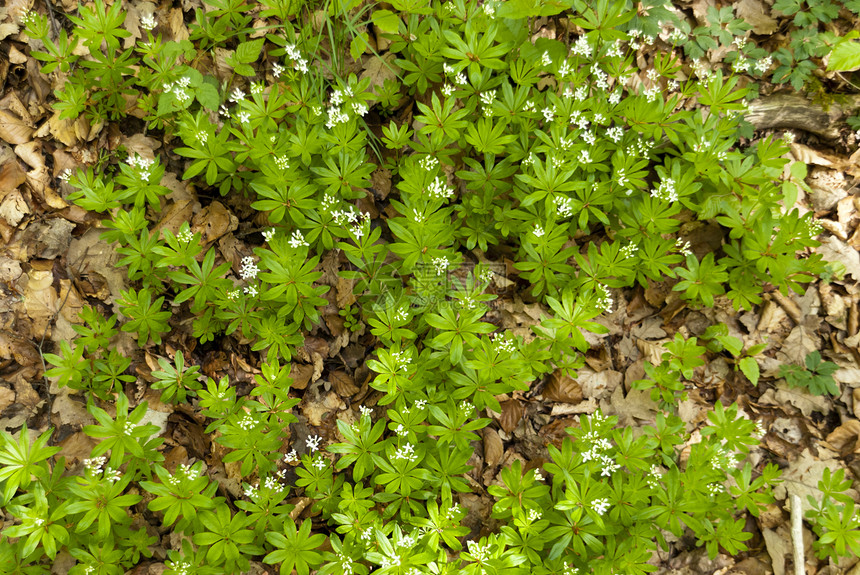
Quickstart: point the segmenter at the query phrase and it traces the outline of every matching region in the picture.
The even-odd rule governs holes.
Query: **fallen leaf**
[[[482,430],[484,454],[484,458],[487,466],[492,467],[498,465],[501,461],[504,451],[503,443],[497,431],[488,427]]]
[[[860,280],[860,255],[858,251],[840,240],[834,236],[830,236],[825,240],[821,242],[821,245],[815,248],[815,252],[821,255],[824,260],[828,261],[841,263],[845,268],[846,274],[850,275],[856,280]]]
[[[355,384],[353,379],[350,375],[343,371],[335,371],[329,375],[329,380],[337,394],[342,397],[350,397],[358,393],[359,389]]]
[[[0,204],[0,217],[7,222],[10,226],[15,227],[20,223],[27,214],[31,213],[26,201],[18,190],[14,190],[7,195]]]
[[[553,402],[578,403],[583,400],[583,392],[582,388],[578,382],[572,378],[562,373],[562,370],[555,370],[551,375],[542,393],[545,398]]]
[[[523,416],[524,412],[522,404],[516,400],[508,400],[500,403],[501,413],[499,417],[499,424],[506,433],[512,433],[513,431],[518,425]]]
[[[776,19],[771,16],[769,8],[759,0],[740,0],[735,6],[736,13],[737,17],[751,26],[754,33],[761,35],[771,35],[778,27],[778,23]]]
[[[8,143],[13,145],[24,144],[30,142],[34,129],[29,126],[20,118],[6,110],[0,109],[0,138]]]

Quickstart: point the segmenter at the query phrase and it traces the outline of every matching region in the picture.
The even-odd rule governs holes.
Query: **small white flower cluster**
[[[270,228],[270,229],[263,231],[262,234],[264,238],[265,241],[270,243],[274,237],[276,232],[275,228]]]
[[[447,186],[441,178],[437,176],[428,188],[428,191],[434,199],[449,199],[453,196],[454,190],[452,186]]]
[[[258,294],[257,287],[252,285],[244,287],[244,292],[246,295],[250,295],[252,297],[256,297]]]
[[[534,509],[530,509],[527,516],[527,520],[531,522],[537,521],[538,520],[542,518],[542,514],[538,511]]]
[[[89,459],[83,459],[83,464],[86,470],[94,474],[100,473],[102,469],[106,462],[106,457],[102,456]]]
[[[767,433],[761,421],[756,421],[755,430],[755,432],[759,438],[762,438]]]
[[[545,233],[543,228],[540,224],[535,224],[535,226],[533,232],[534,235],[539,238],[543,237],[544,233]]]
[[[397,424],[399,425],[395,428],[395,432],[399,437],[404,437],[408,435],[408,431],[402,424]]]
[[[104,478],[112,483],[115,483],[121,479],[122,475],[118,469],[114,469],[110,467],[105,468]]]
[[[707,486],[707,490],[712,496],[721,493],[725,491],[724,486],[718,483],[712,483]]]
[[[507,333],[496,333],[489,336],[493,344],[496,353],[513,353],[517,350],[515,341],[508,338]]]
[[[155,160],[144,158],[137,154],[128,156],[127,163],[130,167],[137,169],[142,180],[148,181],[151,175],[151,169],[155,162]]]
[[[732,70],[736,73],[745,73],[750,69],[752,61],[747,59],[739,58],[732,64]]]
[[[596,289],[598,297],[596,302],[599,309],[606,313],[611,313],[614,301],[608,288],[602,284],[598,284]]]
[[[286,170],[290,169],[289,158],[283,155],[275,157],[274,161],[277,167],[281,170]]]
[[[480,280],[484,283],[488,283],[492,281],[494,276],[494,272],[488,268],[483,268],[485,269],[481,269],[479,276]]]
[[[524,113],[525,112],[534,112],[535,110],[535,105],[533,101],[529,100],[527,100],[523,108]]]
[[[591,505],[593,509],[597,514],[602,516],[605,512],[610,506],[608,499],[604,498],[600,498],[592,501]]]
[[[299,459],[298,455],[295,449],[294,449],[287,453],[284,457],[285,462],[290,463],[296,463],[300,460]]]
[[[706,87],[708,83],[713,76],[714,75],[712,70],[708,68],[706,63],[702,62],[699,58],[693,61],[693,72],[695,73],[702,85]]]
[[[301,73],[308,73],[308,64],[307,60],[301,57],[301,54],[295,45],[289,44],[284,47],[288,56],[292,61],[294,68],[298,69]]]
[[[167,566],[172,569],[175,575],[190,575],[191,563],[184,561],[175,561],[177,562],[168,561]]]
[[[691,246],[689,241],[682,240],[680,237],[676,241],[675,246],[682,255],[687,256],[692,255]]]
[[[794,143],[796,137],[794,133],[790,131],[786,131],[783,135],[784,140],[788,143]]]
[[[409,318],[409,313],[407,307],[400,307],[394,315],[394,319],[401,322],[407,322]]]
[[[678,200],[678,194],[675,185],[675,180],[671,178],[667,178],[662,180],[658,187],[650,192],[652,197],[670,202],[674,202]]]
[[[460,405],[463,412],[466,415],[470,415],[475,409],[471,402],[466,401]]]
[[[644,90],[644,94],[648,102],[652,103],[656,101],[661,91],[659,86],[655,85]]]
[[[256,264],[252,256],[246,256],[241,261],[242,265],[240,269],[240,273],[241,279],[245,280],[254,279],[258,275],[259,269]]]
[[[342,553],[336,553],[341,566],[343,573],[351,575],[354,571],[353,564],[353,559],[347,555]]]
[[[592,47],[589,43],[587,37],[583,35],[576,41],[572,49],[573,54],[579,55],[588,58],[592,55],[593,51]]]
[[[545,481],[545,478],[539,470],[535,470],[534,475],[534,479],[537,481]]]
[[[550,106],[543,109],[542,113],[546,122],[549,123],[553,121],[555,117],[556,110],[555,106]]]
[[[587,164],[591,163],[592,159],[588,150],[582,150],[580,154],[579,161],[582,164]]]
[[[408,442],[401,447],[396,450],[393,456],[393,459],[398,460],[402,459],[407,461],[412,462],[416,461],[417,457],[414,450],[414,446]]]
[[[765,74],[771,67],[773,63],[773,60],[771,56],[766,57],[758,60],[754,66],[755,70],[761,74]]]
[[[406,350],[391,352],[391,357],[394,361],[398,370],[404,371],[408,370],[409,366],[412,363],[411,354]]]
[[[446,510],[445,516],[447,520],[451,521],[455,520],[457,514],[461,513],[461,509],[458,503],[454,503],[454,505]]]
[[[325,469],[327,465],[327,459],[321,455],[319,457],[315,458],[312,464],[317,470],[321,471]]]
[[[614,105],[619,104],[622,94],[622,89],[617,89],[613,93],[609,95],[608,100],[609,104]]]
[[[557,214],[561,219],[565,219],[571,216],[573,212],[573,205],[572,200],[568,197],[565,196],[556,198],[555,205]]]
[[[433,171],[438,167],[439,163],[438,159],[433,156],[428,155],[423,157],[418,160],[419,166],[426,171]]]
[[[63,172],[59,175],[59,179],[63,181],[68,183],[70,180],[72,176],[72,170],[68,168],[63,170]]]
[[[382,570],[388,569],[392,567],[399,567],[401,564],[401,558],[396,555],[390,557],[388,556],[383,556],[380,565]]]
[[[189,100],[191,96],[186,90],[190,84],[190,78],[186,76],[179,79],[175,83],[166,83],[163,88],[165,93],[169,93],[172,91],[178,101],[183,104]]]
[[[441,90],[443,94],[446,98],[450,98],[453,94],[455,90],[454,86],[446,83],[441,89]]]
[[[237,421],[237,426],[245,431],[249,431],[255,428],[258,422],[249,414],[247,414]]]
[[[239,121],[239,122],[243,124],[247,124],[249,122],[250,118],[250,113],[245,111],[239,111],[241,112],[237,112],[236,117]]]
[[[594,78],[595,86],[599,89],[604,91],[608,89],[609,85],[608,81],[610,76],[606,73],[600,69],[597,63],[592,66],[591,73]]]
[[[154,14],[144,14],[140,19],[140,27],[148,31],[153,30],[157,25],[157,21]]]
[[[675,44],[679,44],[687,40],[687,35],[682,29],[675,28],[669,36],[669,40]]]
[[[239,289],[234,289],[236,290],[229,291],[227,294],[228,299],[232,301],[236,301],[241,294],[243,292]]]
[[[273,65],[273,75],[275,78],[279,78],[281,74],[285,71],[285,67],[279,63],[275,62]]]
[[[741,454],[736,454],[728,451],[724,446],[717,447],[717,449],[713,457],[709,461],[712,468],[716,470],[726,470],[735,465],[737,459],[742,458]]]
[[[477,542],[472,540],[468,540],[467,545],[469,554],[477,561],[481,562],[485,561],[488,557],[490,547],[489,543],[483,546]]]
[[[479,99],[483,106],[483,113],[485,117],[489,117],[493,115],[492,106],[496,97],[496,90],[491,90],[480,94]]]
[[[615,126],[608,129],[607,132],[607,136],[616,144],[620,142],[623,137],[624,131],[621,126]]]
[[[305,239],[303,235],[300,230],[295,230],[292,234],[290,239],[288,243],[293,248],[305,247],[309,247],[309,243]]]
[[[651,488],[657,488],[662,477],[661,468],[656,465],[652,465],[647,476],[646,481]]]
[[[179,470],[188,480],[192,481],[196,480],[199,476],[199,469],[198,469],[186,464],[182,464],[179,466]]]
[[[445,257],[437,257],[432,260],[435,272],[437,276],[443,274],[447,271],[450,266],[449,260]]]
[[[483,11],[485,15],[487,15],[490,19],[494,19],[495,13],[495,2],[489,2],[485,0],[482,6]]]
[[[621,248],[620,253],[625,259],[631,258],[638,250],[638,244],[630,243]]]
[[[403,408],[402,413],[405,414],[409,414],[413,408],[420,410],[424,409],[426,405],[427,401],[422,399],[420,399],[415,401],[412,407],[407,406]]]
[[[621,40],[615,40],[611,45],[607,52],[607,56],[611,58],[623,57],[623,51],[621,45]]]
[[[234,103],[238,103],[244,101],[245,97],[245,93],[239,88],[237,87],[230,93],[229,100]]]
[[[315,435],[311,435],[306,439],[306,443],[308,448],[311,453],[313,453],[319,450],[319,446],[322,440],[320,436]]]
[[[258,496],[259,486],[258,482],[254,487],[249,484],[245,488],[243,492],[246,498],[254,500]]]
[[[136,427],[136,425],[130,421],[127,420],[124,425],[123,429],[123,433],[127,436],[131,436],[133,433]]]

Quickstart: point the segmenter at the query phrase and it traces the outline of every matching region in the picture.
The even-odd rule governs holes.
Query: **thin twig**
[[[795,575],[805,575],[805,566],[804,549],[802,527],[802,502],[801,497],[795,494],[790,494],[791,510],[791,533],[793,548],[793,553],[795,568]]]

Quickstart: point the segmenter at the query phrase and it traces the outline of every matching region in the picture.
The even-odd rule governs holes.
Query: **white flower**
[[[614,92],[609,96],[608,101],[610,104],[615,105],[619,103],[621,98],[621,90],[619,89]]]
[[[417,457],[414,451],[414,447],[411,443],[407,442],[400,448],[396,450],[394,454],[393,459],[403,459],[411,462],[415,461]]]
[[[295,449],[294,449],[284,456],[285,461],[291,463],[296,463],[299,459]]]
[[[433,198],[440,199],[450,199],[453,195],[454,190],[453,187],[447,186],[441,178],[437,176],[428,188],[428,191]]]
[[[230,101],[237,103],[244,100],[245,96],[243,91],[237,87],[232,92],[229,97]]]
[[[605,497],[600,499],[595,499],[591,504],[594,511],[599,515],[603,515],[610,506],[609,502]]]
[[[541,474],[539,470],[535,470],[534,475],[535,480],[540,481],[544,481],[545,479],[543,475]]]
[[[292,235],[289,241],[289,245],[293,248],[297,248],[303,246],[308,247],[309,243],[305,239],[303,235],[300,230],[295,230]]]
[[[444,257],[438,257],[434,258],[432,262],[435,269],[436,275],[441,275],[449,268],[450,264],[449,260]]]
[[[581,36],[574,45],[572,51],[575,54],[586,57],[590,57],[592,53],[592,47],[589,45],[588,40],[585,36]]]
[[[252,286],[246,286],[244,289],[244,293],[253,297],[257,297],[258,293],[256,286],[250,285]]]
[[[623,135],[623,128],[619,126],[615,126],[607,130],[607,135],[613,142],[617,144],[622,139]]]
[[[543,227],[538,224],[536,224],[534,229],[533,232],[535,236],[539,238],[543,236],[544,235],[544,231]]]
[[[441,90],[443,94],[446,98],[451,96],[455,90],[454,86],[451,85],[446,83],[442,88]]]
[[[237,118],[240,122],[244,124],[248,122],[250,119],[250,115],[248,112],[242,111],[237,113]]]
[[[152,31],[157,25],[157,21],[153,14],[147,14],[142,16],[140,20],[140,27],[146,30]]]
[[[364,416],[370,417],[372,413],[371,409],[363,405],[359,407],[359,408],[361,415]]]
[[[311,453],[316,452],[319,448],[319,446],[322,440],[320,436],[315,435],[311,435],[306,439],[307,446]]]
[[[72,176],[72,170],[67,168],[60,174],[59,179],[65,182],[69,182]]]
[[[280,75],[284,72],[285,68],[281,64],[277,62],[273,64],[273,76],[278,79]]]
[[[121,474],[119,470],[108,467],[105,471],[105,476],[104,474],[105,479],[112,483],[115,483],[121,479]]]
[[[542,113],[545,119],[548,123],[553,121],[556,110],[554,106],[542,109]]]
[[[359,116],[363,116],[367,113],[368,109],[366,105],[362,103],[356,102],[352,104],[353,112]]]
[[[240,270],[240,275],[243,280],[246,280],[256,278],[259,269],[251,256],[247,256],[242,259],[242,266]]]
[[[455,78],[455,83],[461,85],[465,85],[469,82],[468,81],[464,73],[460,72]]]
[[[679,252],[685,256],[692,255],[690,243],[689,241],[685,241],[680,238],[678,238],[675,245]]]
[[[326,461],[324,457],[320,456],[313,461],[312,465],[321,471],[321,470],[325,469],[326,465]]]
[[[785,141],[789,143],[793,143],[795,140],[795,135],[792,131],[788,131],[784,133],[783,137]]]
[[[450,75],[454,74],[455,71],[453,67],[446,62],[447,63],[443,63],[443,71],[446,75]]]
[[[763,74],[769,70],[773,63],[772,57],[768,56],[757,61],[754,67],[756,71],[757,71],[761,74]]]

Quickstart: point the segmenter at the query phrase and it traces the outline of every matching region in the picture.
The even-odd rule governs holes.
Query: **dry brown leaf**
[[[547,383],[542,392],[543,396],[551,401],[569,403],[579,403],[583,398],[583,392],[579,383],[572,378],[562,373],[562,370],[557,370],[551,374]]]
[[[208,246],[227,233],[234,231],[238,228],[238,218],[224,206],[221,202],[215,201],[197,214],[192,221],[192,232],[201,232],[201,245]]]
[[[499,417],[499,421],[500,425],[505,432],[510,434],[518,425],[524,414],[524,409],[520,402],[516,400],[508,400],[500,404],[501,409],[501,413]]]
[[[16,394],[12,389],[5,387],[0,386],[0,414],[10,405],[15,402],[15,398]]]
[[[382,57],[372,57],[366,62],[364,70],[360,76],[359,80],[370,79],[370,87],[372,92],[376,93],[378,88],[382,87],[385,81],[389,79],[395,80],[400,70],[394,63],[395,57],[394,53],[389,53]]]
[[[735,6],[737,17],[751,26],[754,33],[762,35],[769,35],[776,31],[778,24],[776,19],[771,16],[769,8],[759,0],[740,0]]]
[[[335,371],[329,375],[329,380],[337,394],[342,397],[350,397],[358,393],[359,389],[355,384],[354,379],[350,375],[343,371]]]
[[[310,381],[314,371],[313,366],[307,364],[294,362],[291,365],[290,377],[294,380],[291,385],[291,389],[302,390],[306,389]]]
[[[814,249],[817,253],[821,254],[824,260],[842,263],[845,267],[847,274],[852,276],[856,280],[860,280],[860,255],[858,251],[835,237],[831,236],[821,242],[820,246]]]
[[[16,227],[30,211],[26,201],[18,190],[14,190],[6,196],[0,204],[0,216],[10,227]]]
[[[37,139],[29,142],[21,144],[15,146],[15,154],[19,157],[32,168],[36,169],[45,167],[44,155],[41,148],[42,144]]]
[[[857,441],[860,436],[860,421],[853,419],[848,419],[827,436],[826,440],[833,450],[839,452],[841,457],[846,457],[853,453],[860,453],[860,442]]]
[[[777,351],[777,357],[787,363],[799,365],[804,365],[806,356],[810,353],[819,349],[820,345],[820,339],[815,333],[804,324],[795,326]]]
[[[49,270],[37,270],[33,269],[27,274],[28,280],[23,295],[25,308],[29,317],[33,320],[31,337],[39,339],[45,332],[53,318],[58,304],[58,297],[52,285],[53,281],[53,273]]]
[[[497,431],[491,428],[484,428],[482,431],[483,439],[484,459],[488,467],[494,467],[500,463],[504,452],[504,448],[502,440]]]
[[[3,163],[2,167],[0,167],[0,201],[9,193],[17,188],[26,181],[26,173],[21,167],[17,159],[11,158]]]
[[[6,110],[0,110],[0,138],[8,143],[14,145],[28,143],[34,131],[34,129],[27,125],[25,121]]]

